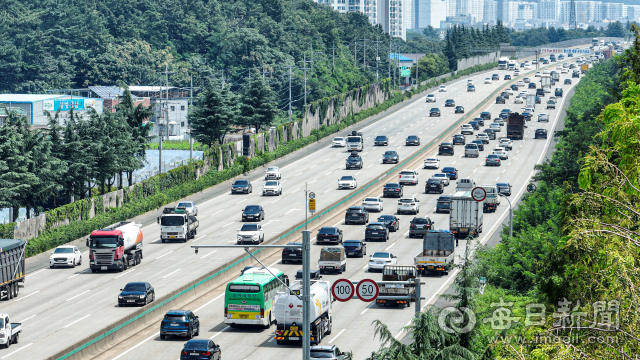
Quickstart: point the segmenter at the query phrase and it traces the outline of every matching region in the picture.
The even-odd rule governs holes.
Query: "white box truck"
[[[483,202],[475,201],[471,196],[471,191],[462,191],[454,193],[451,200],[449,225],[450,230],[457,238],[465,238],[470,234],[476,237],[482,232],[483,218]]]

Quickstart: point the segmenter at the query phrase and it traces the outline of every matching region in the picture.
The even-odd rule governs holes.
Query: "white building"
[[[600,20],[605,20],[620,21],[627,18],[627,7],[622,3],[601,3],[601,9]]]
[[[470,14],[473,19],[474,22],[479,23],[483,23],[484,21],[484,12],[485,0],[471,0],[471,7]]]
[[[539,19],[543,21],[554,22],[558,20],[560,15],[560,0],[539,0],[538,5],[538,15],[537,19]]]
[[[445,0],[446,6],[446,16],[449,17],[453,16],[457,16],[456,10],[457,12],[457,2],[460,0]]]
[[[103,99],[90,98],[67,95],[45,94],[0,94],[0,103],[13,110],[25,115],[32,126],[44,126],[48,124],[47,112],[53,117],[58,111],[63,124],[69,117],[72,108],[75,114],[87,119],[94,110],[98,113],[103,113]]]
[[[489,24],[495,24],[497,21],[497,1],[493,0],[485,0],[484,3],[484,7],[483,22]]]
[[[518,4],[517,16],[516,20],[521,22],[525,22],[531,20],[538,17],[537,10],[537,3],[524,3],[522,2]]]
[[[627,10],[627,19],[631,22],[640,22],[640,5],[628,5],[626,6]]]
[[[417,28],[425,28],[429,26],[436,28],[440,28],[440,22],[446,20],[447,3],[446,0],[415,0],[415,8],[416,13],[414,26]]]

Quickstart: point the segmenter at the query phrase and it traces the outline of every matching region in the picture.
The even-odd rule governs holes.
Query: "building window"
[[[175,106],[170,106],[170,111],[175,111]]]
[[[185,110],[185,106],[183,105],[182,105],[180,110],[183,111]]]
[[[183,122],[185,121],[181,122],[181,127],[185,127],[185,122]]]

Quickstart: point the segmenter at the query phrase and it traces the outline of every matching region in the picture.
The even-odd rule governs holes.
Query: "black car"
[[[441,172],[447,174],[450,180],[454,180],[458,179],[458,170],[454,167],[444,167]]]
[[[532,118],[532,114],[529,112],[524,112],[521,114],[525,119],[525,121],[530,121]]]
[[[244,208],[242,215],[242,222],[249,221],[260,221],[264,220],[265,215],[263,207],[260,205],[249,205]]]
[[[428,217],[414,217],[411,221],[410,225],[409,236],[411,238],[415,236],[423,236],[428,231],[432,229],[433,225],[433,221]]]
[[[395,151],[387,151],[383,154],[382,161],[383,164],[388,163],[399,163],[399,156],[397,152]]]
[[[495,80],[499,80],[499,75],[497,74],[492,74],[492,78],[490,79]]]
[[[251,183],[247,180],[237,180],[233,183],[231,191],[232,194],[237,193],[247,193],[247,194],[252,192],[252,187]]]
[[[316,238],[316,242],[317,244],[330,242],[329,243],[341,244],[343,236],[342,231],[336,227],[322,227],[319,231]]]
[[[517,91],[519,90],[517,85],[515,84],[513,84],[509,87],[512,89],[510,90]]]
[[[386,136],[382,135],[378,135],[374,140],[374,146],[387,146],[388,144],[388,139]]]
[[[320,274],[319,270],[315,269],[310,269],[310,279],[313,280],[317,280],[321,279],[322,275]],[[298,279],[302,279],[303,277],[303,272],[302,270],[298,270],[296,273],[295,278]]]
[[[545,95],[544,90],[541,88],[536,90],[536,96],[540,97],[544,97]]]
[[[508,183],[500,182],[502,183],[497,183],[496,185],[498,193],[506,196],[510,196],[511,194],[511,190],[512,188],[510,184]]]
[[[535,99],[535,104],[541,104],[541,98],[538,96],[536,96]]]
[[[366,242],[359,240],[344,240],[343,245],[347,257],[354,256],[362,258],[366,255]]]
[[[547,130],[545,129],[536,129],[534,137],[534,139],[542,138],[547,139],[548,137]]]
[[[383,197],[397,197],[399,198],[403,196],[403,190],[402,186],[398,183],[386,183],[383,189]]]
[[[476,121],[471,121],[467,124],[471,125],[474,130],[479,130],[480,126],[480,124]]]
[[[406,147],[407,146],[411,146],[416,145],[416,146],[420,145],[420,139],[419,137],[414,135],[409,135],[411,136],[408,136],[405,142]]]
[[[480,118],[482,118],[484,120],[490,120],[491,118],[491,113],[487,111],[485,111],[480,113]]]
[[[572,78],[578,78],[580,77],[580,73],[578,72],[573,72],[572,74]]]
[[[454,148],[453,143],[448,142],[444,142],[439,145],[438,155],[446,155],[446,154],[454,156]]]
[[[476,90],[475,86],[474,85],[470,85],[468,86],[467,87],[467,92],[475,92]]]
[[[570,85],[572,84],[572,80],[570,79],[565,79],[564,81],[564,85]]]
[[[473,121],[476,121],[480,126],[484,126],[484,120],[486,120],[480,117],[475,117]]]
[[[507,118],[508,116],[509,115],[513,113],[514,112],[509,109],[506,108],[501,110],[500,115],[506,114]]]
[[[126,285],[121,291],[118,297],[118,306],[122,307],[129,305],[145,305],[155,300],[155,292],[153,288],[149,283],[145,282],[131,282]]]
[[[483,132],[487,134],[488,138],[491,140],[495,140],[496,138],[496,134],[492,129],[488,128],[486,129],[484,129]]]
[[[369,214],[367,210],[362,206],[352,206],[347,209],[345,216],[345,224],[358,223],[367,224],[369,221]]]
[[[372,222],[366,226],[365,232],[365,236],[364,241],[376,240],[381,240],[386,242],[389,238],[389,230],[384,223],[376,222]]]
[[[549,61],[545,59],[541,61],[543,62],[542,63],[545,65],[549,64]]]
[[[300,248],[284,248],[282,251],[282,264],[286,264],[288,262],[302,262],[302,249]],[[287,245],[301,245],[301,243],[299,242],[288,242]]]
[[[437,193],[442,194],[444,191],[444,185],[441,179],[437,178],[432,178],[428,179],[425,185],[425,193],[428,194],[433,193]]]
[[[458,113],[464,113],[464,107],[462,106],[456,106],[455,111],[456,115]]]
[[[395,232],[399,229],[399,225],[400,219],[394,215],[381,215],[376,221],[384,224],[388,228],[390,232]]]
[[[503,80],[511,80],[511,75],[505,74]]]
[[[455,134],[452,141],[453,143],[453,145],[460,145],[458,144],[465,145],[466,143],[466,139],[464,135],[460,134]]]
[[[532,82],[531,81],[528,85],[528,88],[531,89],[536,89],[536,84]]]
[[[505,104],[506,102],[505,98],[502,96],[497,96],[496,98],[496,102],[494,103],[499,104]]]
[[[349,157],[347,158],[346,163],[346,169],[362,169],[363,167],[363,162],[361,157],[358,153],[357,151],[352,151]]]
[[[160,326],[160,339],[163,340],[168,336],[182,336],[191,339],[195,336],[199,336],[200,325],[199,321],[199,317],[195,315],[192,311],[186,310],[169,310],[165,315]]]
[[[445,101],[445,107],[454,107],[455,105],[455,101],[453,99],[449,99]]]
[[[476,144],[479,150],[480,151],[484,151],[484,142],[481,140],[474,140],[470,143]]]
[[[452,198],[452,196],[450,195],[443,195],[438,198],[436,206],[436,213],[444,212],[449,214],[450,210],[450,206]]]
[[[204,339],[193,339],[185,343],[180,355],[180,360],[188,360],[192,359],[205,360],[221,360],[221,350],[219,346],[215,344],[212,340]]]
[[[510,94],[508,92],[504,91],[503,91],[500,96],[504,97],[506,99],[510,99]]]
[[[440,117],[441,115],[441,110],[440,112],[439,108],[431,108],[430,111],[429,116],[432,117]]]

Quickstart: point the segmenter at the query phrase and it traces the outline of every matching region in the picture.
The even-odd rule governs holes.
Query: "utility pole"
[[[366,70],[366,41],[367,41],[366,37],[360,40],[364,41],[363,42],[363,65],[365,68]]]
[[[292,79],[291,74],[291,70],[292,66],[290,63],[289,68],[289,101],[288,108],[289,122],[293,121],[292,120],[292,112],[291,108],[292,98],[292,94],[291,81]]]
[[[305,65],[309,62],[306,59],[306,54],[307,53],[303,54],[303,59],[304,81],[304,106],[303,111],[305,116],[306,116],[307,96],[307,69],[310,69]]]
[[[188,132],[189,130],[189,134],[190,154],[190,161],[194,160],[193,159],[193,140],[190,127],[190,123],[189,122]],[[189,110],[191,110],[193,99],[193,83],[192,74],[190,77],[190,99]]]
[[[334,72],[335,66],[335,42],[336,41],[332,42],[332,73]]]
[[[354,64],[357,68],[357,40],[355,40],[354,43],[355,44],[354,47]]]
[[[379,81],[379,59],[380,61],[379,54],[379,42],[378,38],[379,38],[377,35],[376,40],[376,81]]]

